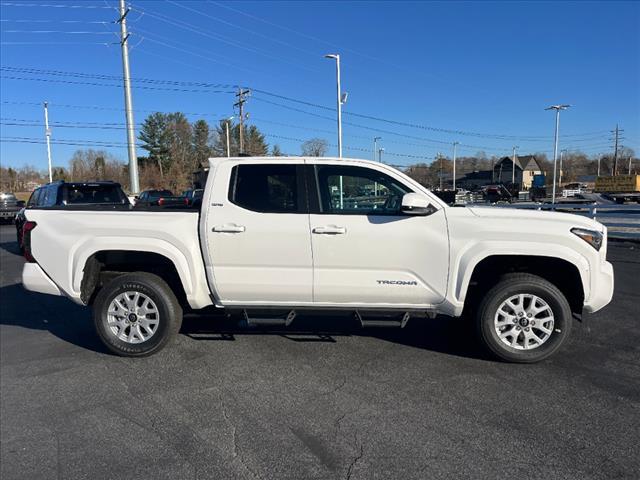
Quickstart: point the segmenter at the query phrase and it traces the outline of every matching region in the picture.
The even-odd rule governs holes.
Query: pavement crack
[[[237,459],[248,472],[255,478],[261,480],[262,478],[259,474],[254,471],[244,460],[241,454],[240,456],[237,438],[237,428],[235,424],[231,419],[229,415],[226,407],[223,401],[221,399],[220,405],[223,417],[226,423],[230,426],[232,435],[232,444],[233,448],[232,453],[232,458]]]
[[[358,454],[353,457],[348,467],[346,475],[345,480],[350,480],[353,472],[353,470],[356,465],[364,455],[364,450],[363,445],[358,439],[357,434],[354,433],[354,438],[356,447],[359,451]]]

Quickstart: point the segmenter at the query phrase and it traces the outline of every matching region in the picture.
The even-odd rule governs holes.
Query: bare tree
[[[328,143],[325,139],[317,138],[313,138],[303,143],[301,147],[303,156],[307,156],[320,157],[325,156],[328,148]]]

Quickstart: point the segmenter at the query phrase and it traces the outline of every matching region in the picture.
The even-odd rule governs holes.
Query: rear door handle
[[[346,234],[346,228],[332,225],[328,226],[324,226],[318,227],[313,228],[312,232],[316,234],[326,234],[333,235],[342,234]]]
[[[238,225],[234,224],[226,224],[224,225],[218,225],[213,228],[212,231],[218,233],[240,233],[245,232],[246,229],[245,226]]]

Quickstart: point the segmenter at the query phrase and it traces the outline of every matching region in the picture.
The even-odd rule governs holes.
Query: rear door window
[[[66,188],[65,201],[68,205],[79,204],[117,204],[124,203],[124,197],[119,186],[115,185],[87,184],[89,185],[70,185]]]
[[[232,172],[229,193],[229,200],[236,205],[256,212],[269,213],[306,213],[307,209],[301,171],[302,165],[286,164],[248,164],[246,165],[237,165]]]

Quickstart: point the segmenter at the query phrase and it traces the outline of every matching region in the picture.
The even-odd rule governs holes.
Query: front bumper
[[[589,298],[584,304],[584,311],[588,313],[592,313],[601,309],[609,303],[612,299],[614,288],[614,274],[612,264],[608,262],[605,262],[600,265],[600,269],[596,272],[592,272],[593,277],[591,290]]]
[[[25,289],[30,291],[52,295],[62,296],[63,294],[57,286],[47,275],[37,263],[25,263],[23,267],[22,278],[22,282]]]

